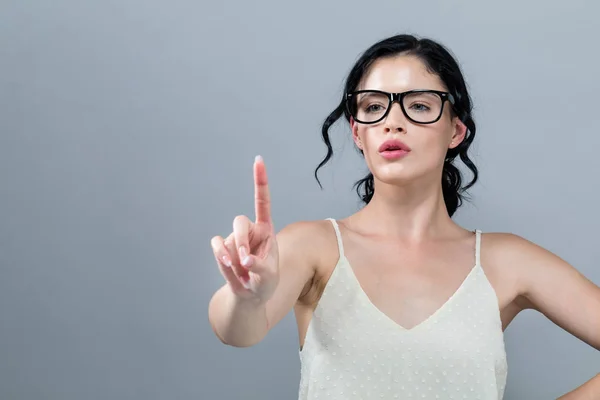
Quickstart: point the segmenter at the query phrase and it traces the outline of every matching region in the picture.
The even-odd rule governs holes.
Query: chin
[[[417,179],[421,174],[417,173],[414,169],[409,167],[405,165],[397,164],[391,164],[389,165],[381,166],[374,170],[373,174],[375,178],[385,184],[398,185],[405,184],[413,181]]]
[[[437,168],[433,167],[427,168],[429,166],[419,165],[414,165],[414,163],[406,163],[401,162],[397,163],[392,163],[385,165],[379,165],[374,169],[372,171],[375,179],[385,184],[400,186],[404,186],[416,182],[426,180],[428,176],[438,176]]]

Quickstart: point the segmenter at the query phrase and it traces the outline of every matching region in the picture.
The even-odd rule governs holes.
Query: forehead
[[[371,67],[363,78],[359,89],[374,89],[392,92],[401,92],[416,89],[422,89],[445,90],[445,86],[438,76],[429,72],[424,64],[418,57],[403,55],[393,57],[380,59],[373,63]]]

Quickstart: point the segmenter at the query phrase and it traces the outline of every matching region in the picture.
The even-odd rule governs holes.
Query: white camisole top
[[[406,329],[397,324],[373,304],[361,287],[345,255],[340,231],[336,221],[330,218],[336,233],[339,251],[339,259],[314,312],[300,353],[301,369],[299,400],[326,399],[330,400],[365,399],[467,399],[498,400],[503,398],[507,375],[507,366],[503,332],[497,297],[480,264],[481,231],[476,231],[475,265],[455,292],[440,308],[424,321],[412,328]]]

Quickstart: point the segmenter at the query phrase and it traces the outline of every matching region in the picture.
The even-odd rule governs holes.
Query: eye
[[[378,104],[369,104],[365,109],[366,112],[379,112],[383,110],[384,108],[382,105]]]
[[[425,104],[421,103],[414,103],[410,105],[410,109],[419,112],[425,112],[430,111],[430,107]]]

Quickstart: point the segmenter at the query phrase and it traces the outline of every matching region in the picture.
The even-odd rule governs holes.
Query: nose
[[[385,119],[384,124],[384,128],[386,133],[396,132],[399,133],[406,133],[406,128],[407,120],[403,112],[399,103],[395,102],[392,104],[388,114]]]

